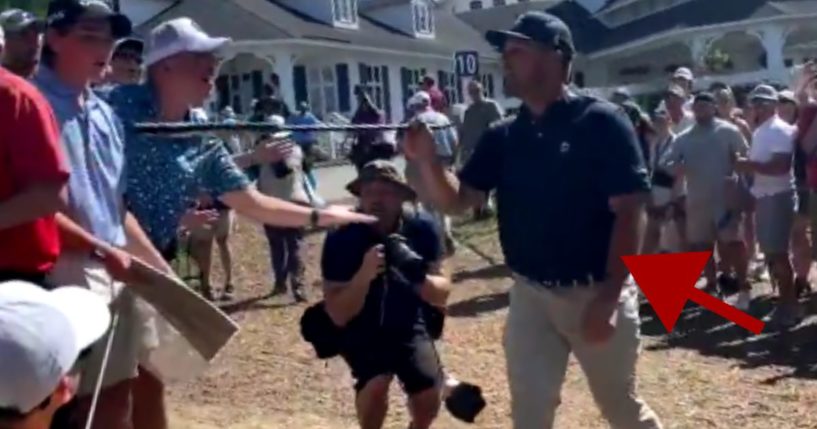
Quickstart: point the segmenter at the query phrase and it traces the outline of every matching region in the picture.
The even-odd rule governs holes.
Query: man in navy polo
[[[605,418],[615,428],[640,429],[663,427],[654,413],[636,394],[635,373],[640,344],[637,295],[620,256],[638,253],[639,225],[649,189],[646,170],[633,127],[615,105],[568,91],[574,49],[570,31],[560,19],[546,13],[530,12],[520,17],[510,31],[490,31],[485,37],[502,52],[509,94],[524,101],[518,117],[501,122],[485,132],[457,179],[436,161],[433,139],[428,128],[416,122],[405,138],[405,155],[420,165],[422,179],[437,206],[454,215],[484,203],[487,193],[496,190],[500,239],[507,263],[515,275],[505,338],[505,347],[515,429],[552,428],[570,352],[574,353],[586,374],[591,391]]]

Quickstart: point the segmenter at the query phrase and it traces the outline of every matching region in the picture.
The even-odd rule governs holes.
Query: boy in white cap
[[[49,427],[56,411],[72,399],[76,392],[78,383],[77,361],[81,359],[83,352],[100,339],[109,328],[111,318],[107,304],[103,299],[86,289],[75,287],[65,287],[49,292],[30,283],[15,281],[0,284],[0,381],[0,429],[45,429]]]
[[[449,217],[435,208],[428,193],[424,188],[417,165],[411,161],[406,164],[405,174],[408,182],[417,193],[424,209],[433,216],[443,234],[444,243],[447,255],[452,256],[455,252],[455,244],[451,230],[451,221]],[[408,100],[408,106],[415,119],[431,126],[447,126],[451,125],[449,118],[433,108],[433,98],[427,91],[418,91]],[[458,144],[458,137],[455,127],[433,130],[433,134],[439,160],[448,168],[453,167],[455,154]]]

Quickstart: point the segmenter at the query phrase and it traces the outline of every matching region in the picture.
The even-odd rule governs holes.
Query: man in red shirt
[[[441,113],[446,113],[448,107],[445,95],[437,86],[434,78],[430,76],[424,76],[421,86],[421,89],[429,94],[431,98],[431,105],[434,110]]]
[[[65,203],[65,189],[69,174],[59,143],[59,133],[53,111],[42,95],[29,82],[0,67],[0,281],[18,279],[43,284],[46,275],[55,262],[60,251],[60,242],[54,215]]]

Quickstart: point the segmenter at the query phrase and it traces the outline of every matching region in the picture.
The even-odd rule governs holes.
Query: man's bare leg
[[[135,429],[132,422],[132,390],[133,380],[127,380],[102,389],[100,393],[93,418],[92,429]],[[92,395],[87,395],[78,399],[76,408],[77,416],[75,428],[84,429],[89,417],[92,401]]]
[[[134,429],[167,429],[168,425],[166,413],[164,405],[164,386],[162,382],[151,373],[142,367],[139,367],[139,377],[134,380],[132,392],[133,398],[133,425]]]
[[[661,218],[654,216],[648,216],[644,238],[641,253],[644,254],[655,254],[659,249],[662,222]]]
[[[374,378],[367,383],[358,393],[356,399],[356,406],[358,419],[362,429],[382,429],[388,409],[388,397],[389,387],[393,378],[391,375],[382,375]]]
[[[191,242],[190,249],[190,256],[192,257],[199,269],[201,281],[201,290],[204,297],[210,300],[213,299],[211,284],[212,252],[213,242],[212,237],[197,237],[194,232],[190,237]]]
[[[784,306],[792,310],[796,308],[798,304],[797,294],[794,285],[794,275],[788,253],[781,254],[772,254],[766,255],[769,260],[772,273],[778,285],[779,289],[780,301],[779,306]]]
[[[227,299],[231,299],[234,292],[232,280],[232,254],[229,239],[229,234],[216,237],[216,243],[218,247],[221,262],[225,278],[223,298]]]
[[[438,415],[441,405],[441,390],[436,387],[411,396],[409,399],[409,408],[412,420],[410,429],[429,429]]]
[[[808,233],[808,229],[810,221],[807,216],[797,215],[795,218],[791,235],[791,242],[792,262],[795,278],[795,282],[798,287],[801,284],[808,285],[812,261],[812,244]]]

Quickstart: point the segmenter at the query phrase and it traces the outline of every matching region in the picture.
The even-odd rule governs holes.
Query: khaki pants
[[[615,429],[657,429],[662,427],[653,411],[637,396],[635,385],[636,364],[640,349],[638,304],[635,286],[626,287],[622,294],[616,317],[616,333],[607,343],[596,345],[585,343],[581,333],[581,320],[585,308],[594,295],[593,289],[580,287],[550,291],[522,278],[518,278],[510,293],[510,309],[505,332],[505,349],[511,394],[513,429],[552,429],[554,422],[555,412],[560,402],[560,392],[565,376],[570,352],[574,353],[586,376],[594,398],[611,427]]]
[[[112,314],[118,314],[119,318],[102,384],[103,389],[127,380],[135,378],[139,373],[137,369],[146,334],[145,321],[141,318],[134,295],[121,283],[113,281],[102,264],[85,256],[74,253],[63,253],[50,273],[48,281],[56,287],[65,286],[77,286],[86,288],[108,300]],[[106,349],[109,332],[93,345],[89,356],[82,364],[82,375],[78,396],[89,395],[93,393],[99,375]]]

